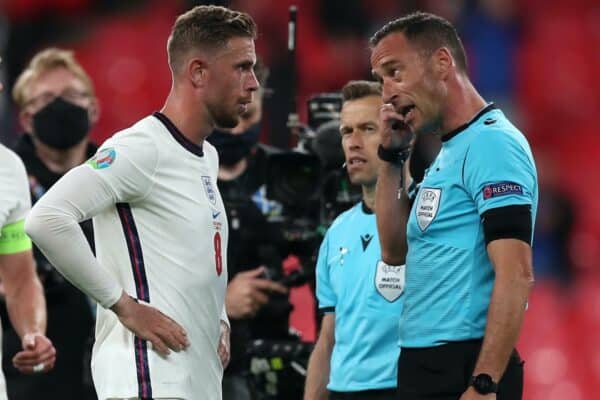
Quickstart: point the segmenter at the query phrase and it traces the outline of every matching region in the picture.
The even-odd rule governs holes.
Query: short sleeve
[[[534,205],[537,191],[537,181],[535,168],[529,148],[524,138],[520,141],[518,137],[512,136],[510,133],[497,129],[481,133],[471,144],[464,160],[463,181],[467,190],[475,202],[480,215],[491,209],[514,205]]]
[[[16,154],[5,147],[0,145],[0,227],[24,220],[28,213],[31,207],[31,202],[27,176],[25,168],[21,160]]]
[[[113,193],[115,202],[129,202],[141,199],[147,195],[153,186],[154,176],[159,160],[158,146],[150,136],[141,132],[126,131],[117,134],[103,144],[94,156],[84,164],[106,183]]]
[[[337,299],[331,285],[329,271],[330,273],[328,258],[329,251],[328,235],[326,235],[320,247],[316,269],[316,293],[319,306],[319,309],[325,312],[333,312],[337,303]]]

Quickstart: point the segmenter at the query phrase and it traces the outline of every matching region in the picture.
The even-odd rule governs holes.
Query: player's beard
[[[208,111],[217,127],[228,129],[232,129],[238,125],[240,116],[236,112],[228,112],[224,106],[216,106],[208,105]]]

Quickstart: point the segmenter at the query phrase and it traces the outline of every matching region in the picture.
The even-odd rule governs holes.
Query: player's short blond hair
[[[183,63],[183,58],[193,49],[217,49],[226,45],[228,40],[234,37],[247,37],[255,39],[257,32],[256,24],[250,15],[246,13],[232,10],[219,6],[202,6],[194,7],[177,18],[173,27],[167,43],[167,49],[170,67],[173,72],[178,71]]]
[[[93,97],[95,96],[93,84],[89,76],[75,58],[73,51],[51,47],[37,53],[18,77],[12,91],[12,95],[15,102],[19,108],[23,108],[27,101],[25,93],[28,86],[31,82],[41,75],[56,68],[65,68],[78,78],[84,85],[89,95]]]

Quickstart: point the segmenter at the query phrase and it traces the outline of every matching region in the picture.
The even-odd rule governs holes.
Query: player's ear
[[[200,58],[193,58],[188,61],[186,71],[189,79],[194,87],[197,88],[204,86],[207,77],[208,71],[207,65],[206,61]]]
[[[455,66],[455,62],[451,52],[447,47],[440,47],[432,54],[433,69],[436,74],[440,79],[445,80],[449,73]]]

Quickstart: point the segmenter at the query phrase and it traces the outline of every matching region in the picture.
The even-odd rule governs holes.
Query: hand
[[[470,387],[463,393],[459,400],[496,400],[496,395],[495,393],[491,393],[486,395],[479,394],[472,386],[468,386]]]
[[[171,350],[178,352],[188,347],[189,343],[186,332],[178,323],[155,308],[135,301],[124,292],[116,304],[111,308],[117,315],[122,324],[138,337],[151,342],[153,349],[163,356],[169,355]]]
[[[26,333],[22,339],[22,344],[23,350],[17,353],[12,360],[14,367],[22,373],[28,374],[46,372],[50,371],[54,366],[56,359],[56,350],[50,340],[43,333]]]
[[[266,272],[266,267],[262,266],[255,269],[239,273],[232,279],[228,285],[226,295],[226,307],[229,318],[236,319],[248,318],[254,316],[262,306],[268,302],[268,292],[275,292],[283,294],[287,293],[287,288],[279,283],[266,279],[259,278]]]
[[[221,320],[220,323],[220,333],[218,349],[218,354],[220,358],[223,368],[225,369],[229,363],[230,359],[230,330],[229,326],[225,322]]]
[[[398,148],[410,145],[410,146],[414,145],[414,136],[408,125],[404,124],[404,117],[396,112],[392,104],[386,103],[380,109],[380,124],[383,128],[381,132],[381,144],[385,149]]]

